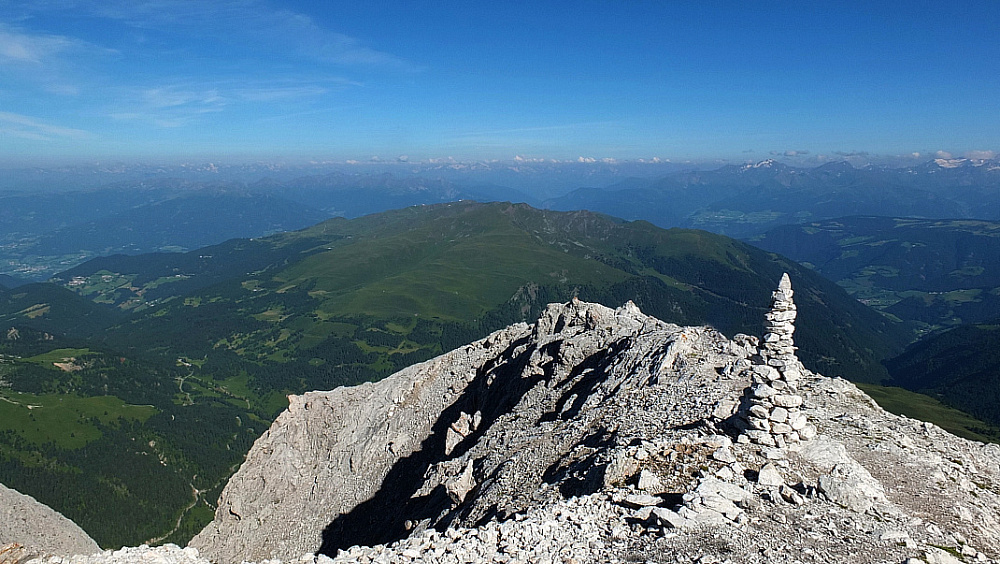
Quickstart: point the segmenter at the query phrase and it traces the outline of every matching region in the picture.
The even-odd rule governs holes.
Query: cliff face
[[[41,553],[59,556],[69,556],[77,554],[90,554],[100,552],[98,545],[78,526],[67,518],[31,497],[0,485],[0,547],[15,543],[21,545],[20,557]],[[12,555],[14,550],[8,550]]]
[[[293,396],[289,408],[257,442],[223,492],[215,520],[190,543],[206,557],[222,564],[277,558],[288,560],[319,552],[340,561],[501,561],[559,557],[560,561],[688,560],[761,562],[806,561],[899,562],[913,556],[932,563],[956,561],[940,546],[974,561],[1000,557],[1000,448],[958,439],[930,425],[886,413],[850,383],[809,373],[794,361],[770,375],[774,360],[745,335],[731,341],[708,327],[678,327],[643,315],[632,303],[615,310],[598,305],[577,302],[550,306],[534,325],[519,324],[373,384]]]

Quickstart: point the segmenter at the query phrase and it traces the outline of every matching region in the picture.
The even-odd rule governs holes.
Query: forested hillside
[[[852,295],[881,311],[917,325],[924,333],[962,324],[988,321],[1000,315],[1000,223],[980,220],[939,220],[885,217],[846,217],[826,221],[778,227],[750,241],[754,244],[799,261],[841,285]]]
[[[990,423],[1000,426],[1000,319],[991,323],[961,326],[927,338],[914,344],[902,354],[887,361],[893,384],[940,398],[945,402]]]

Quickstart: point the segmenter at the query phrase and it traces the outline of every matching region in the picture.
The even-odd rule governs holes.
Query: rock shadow
[[[578,415],[586,401],[591,398],[600,384],[607,380],[608,370],[611,366],[617,354],[631,346],[631,339],[624,338],[609,345],[604,349],[588,357],[574,367],[570,374],[558,387],[571,386],[563,392],[556,404],[555,409],[542,415],[539,421],[544,422],[572,419]],[[617,386],[607,394],[613,395],[619,390]]]
[[[566,498],[586,495],[596,492],[603,486],[606,468],[606,464],[600,464],[598,458],[601,452],[611,448],[616,444],[616,433],[602,426],[589,434],[577,443],[577,446],[588,447],[589,452],[585,456],[560,460],[547,468],[542,477],[544,482],[550,484],[559,484],[559,491]]]
[[[532,355],[539,349],[526,347],[531,337],[525,337],[514,342],[495,359],[477,370],[477,374],[458,399],[448,406],[433,423],[431,432],[415,452],[398,460],[391,468],[374,496],[335,518],[323,531],[321,545],[317,553],[333,557],[337,551],[355,545],[387,544],[406,537],[415,525],[435,525],[434,520],[451,509],[453,505],[443,486],[438,486],[428,495],[416,496],[423,485],[427,471],[436,463],[460,457],[505,413],[511,411],[528,391],[541,381],[552,376],[551,368],[530,376],[524,376]],[[450,455],[445,455],[445,443],[448,429],[459,417],[462,412],[473,413],[478,411],[483,415],[480,425],[455,447]],[[552,344],[558,349],[558,342]]]

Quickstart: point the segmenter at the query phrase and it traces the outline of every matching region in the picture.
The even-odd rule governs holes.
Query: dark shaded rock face
[[[678,327],[646,316],[630,303],[614,310],[593,303],[551,304],[534,325],[518,324],[376,383],[290,397],[290,407],[257,442],[221,496],[215,520],[190,543],[205,557],[221,564],[270,559],[367,562],[533,560],[554,555],[582,562],[715,558],[707,561],[903,561],[910,556],[933,560],[944,545],[994,559],[1000,550],[1000,449],[954,438],[936,427],[886,413],[850,383],[805,372],[796,379],[798,408],[817,430],[811,440],[782,447],[750,443],[739,431],[739,407],[759,341],[743,336],[732,342],[709,327]]]

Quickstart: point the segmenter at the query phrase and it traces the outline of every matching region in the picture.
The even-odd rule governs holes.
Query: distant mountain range
[[[775,226],[857,214],[946,218],[1000,219],[1000,161],[939,160],[904,169],[868,166],[859,170],[842,161],[814,168],[795,168],[771,160],[716,169],[676,172],[678,165],[661,163],[569,163],[523,160],[512,163],[425,163],[408,167],[404,163],[353,165],[354,171],[292,176],[296,172],[324,168],[213,167],[115,169],[93,172],[99,178],[135,178],[84,190],[53,190],[73,177],[69,172],[37,171],[19,184],[23,191],[0,194],[0,273],[35,282],[96,256],[189,250],[238,237],[255,237],[304,227],[331,216],[354,217],[409,206],[462,200],[522,202],[558,210],[586,209],[628,219],[645,219],[659,226],[697,228],[739,237],[759,234]],[[34,182],[47,180],[49,188],[32,188]],[[89,187],[92,177],[79,183]]]
[[[425,178],[417,176],[398,176],[387,173],[372,175],[332,173],[327,175],[303,177],[280,183],[266,180],[249,185],[248,189],[258,193],[273,194],[325,212],[330,216],[351,218],[416,205],[425,205],[463,200],[492,201],[511,201],[533,203],[535,199],[522,191],[499,185],[465,185],[439,178]]]
[[[164,182],[154,185],[123,185],[88,191],[0,197],[0,256],[3,272],[19,281],[40,280],[93,257],[118,253],[138,254],[159,251],[182,251],[217,243],[236,237],[253,237],[305,227],[330,216],[320,210],[269,194],[258,194],[234,185],[209,186],[175,182]]]
[[[677,226],[703,229],[736,237],[757,235],[779,225],[800,223],[853,215],[872,215],[902,217],[1000,219],[1000,160],[938,159],[918,166],[904,168],[868,167],[858,169],[845,162],[834,162],[814,168],[794,168],[772,160],[739,166],[733,165],[710,171],[679,172],[653,180],[638,179],[603,188],[583,188],[545,202],[546,207],[559,210],[588,209],[631,220],[644,219],[664,227]]]
[[[335,174],[356,177],[388,175],[446,181],[465,186],[486,185],[507,186],[533,195],[539,199],[555,197],[582,186],[603,186],[613,184],[627,178],[658,177],[680,170],[705,169],[719,166],[708,163],[674,162],[659,159],[618,161],[613,159],[589,159],[559,160],[516,157],[508,161],[458,161],[450,159],[423,162],[401,159],[340,162],[305,162],[297,163],[265,162],[234,164],[203,162],[168,164],[123,163],[24,168],[0,170],[0,191],[14,191],[40,193],[86,190],[117,184],[159,183],[165,180],[177,180],[192,184],[252,184],[263,179],[278,183],[285,183],[299,178],[320,177]]]
[[[62,255],[91,251],[102,255],[114,253],[140,254],[165,250],[190,250],[238,237],[246,238],[303,228],[330,216],[313,208],[274,195],[245,192],[214,191],[207,193],[195,192],[116,212],[106,217],[64,227],[40,237],[34,245],[26,248],[26,252],[43,255]]]
[[[48,193],[30,197],[18,194],[0,197],[0,254],[5,272],[20,281],[41,280],[91,258],[116,254],[138,254],[162,251],[186,251],[236,238],[247,238],[300,229],[333,216],[353,217],[418,204],[429,204],[467,199],[490,201],[500,199],[528,200],[524,194],[502,187],[461,187],[447,181],[385,175],[363,176],[332,174],[320,177],[304,177],[285,183],[263,180],[248,186],[233,183],[201,184],[168,179],[76,192]]]

